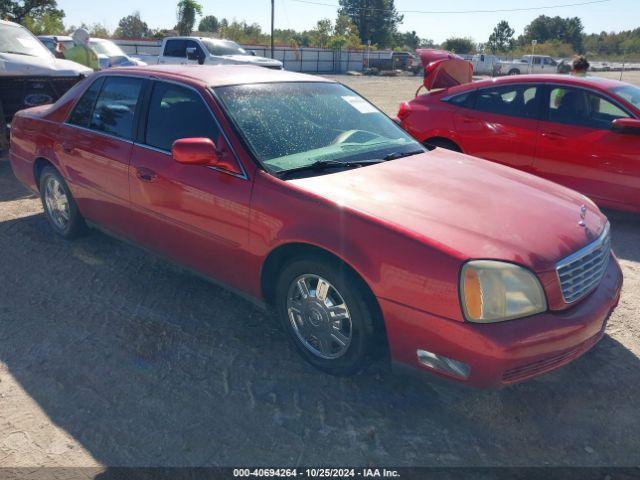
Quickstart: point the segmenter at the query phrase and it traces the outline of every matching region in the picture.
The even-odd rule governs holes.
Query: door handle
[[[141,181],[150,182],[154,181],[157,177],[156,173],[152,170],[147,168],[141,167],[136,170],[136,174],[137,178],[141,180]]]
[[[462,118],[462,122],[465,123],[473,123],[477,121],[477,120],[475,117],[466,115],[463,115]]]
[[[545,132],[541,134],[543,135],[542,136],[550,139],[551,140],[565,140],[566,136],[563,135],[555,132]]]
[[[71,144],[67,143],[62,143],[62,145],[61,147],[64,153],[70,154],[73,152],[74,148]]]

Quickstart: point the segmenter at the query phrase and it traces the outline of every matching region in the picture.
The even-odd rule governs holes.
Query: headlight
[[[460,283],[462,307],[467,321],[482,323],[498,322],[531,315],[545,311],[547,307],[545,294],[536,276],[528,270],[520,266],[504,262],[487,260],[469,261],[463,266]]]

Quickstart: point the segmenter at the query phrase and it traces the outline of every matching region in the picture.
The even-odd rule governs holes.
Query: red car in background
[[[437,89],[401,105],[398,117],[403,127],[424,145],[454,150],[513,167],[548,179],[581,192],[603,207],[640,212],[640,88],[623,82],[595,77],[582,77],[551,75],[528,75],[485,80],[471,83],[462,61],[444,59],[426,65],[425,85],[429,89]]]
[[[520,381],[561,366],[587,351],[603,336],[607,318],[618,302],[622,281],[620,266],[610,249],[609,222],[593,203],[576,192],[516,170],[444,150],[429,152],[371,104],[346,87],[324,78],[247,66],[157,66],[108,70],[86,79],[55,104],[22,111],[13,120],[10,159],[16,177],[41,197],[45,214],[55,234],[72,239],[88,224],[146,247],[264,305],[273,305],[296,350],[312,365],[334,375],[356,373],[387,348],[394,362],[478,386],[501,386]]]

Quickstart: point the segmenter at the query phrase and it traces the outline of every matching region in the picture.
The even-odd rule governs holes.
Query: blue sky
[[[580,16],[587,32],[616,31],[640,27],[640,0],[611,0],[604,3],[560,8],[541,8],[535,11],[491,13],[433,14],[406,13],[400,30],[415,30],[419,36],[440,42],[451,36],[469,36],[480,42],[485,41],[498,21],[505,18],[516,31],[516,35],[522,33],[523,27],[539,14],[567,16]],[[58,0],[58,5],[66,11],[65,24],[73,24],[101,22],[111,29],[116,27],[119,19],[138,9],[143,19],[153,28],[170,28],[175,24],[176,0],[100,0],[96,1],[78,0]],[[452,0],[447,2],[423,0],[395,0],[396,8],[400,10],[440,11],[449,10],[505,9],[576,3],[587,0],[529,0],[525,2],[509,0]],[[230,19],[245,20],[250,23],[257,22],[268,32],[270,19],[270,0],[201,0],[205,13]],[[306,4],[291,0],[276,0],[276,28],[311,29],[319,19],[328,18],[335,19],[337,7]],[[337,6],[338,0],[308,0]]]

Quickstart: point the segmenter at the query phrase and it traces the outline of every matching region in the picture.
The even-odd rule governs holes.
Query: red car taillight
[[[400,104],[399,110],[397,116],[400,121],[401,121],[408,117],[411,112],[411,108],[409,103],[405,101]]]

